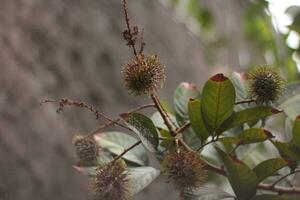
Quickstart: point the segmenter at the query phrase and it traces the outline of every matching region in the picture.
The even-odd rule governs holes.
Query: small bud
[[[286,81],[281,77],[279,73],[274,67],[266,65],[262,65],[264,66],[258,66],[251,70],[247,74],[250,98],[256,99],[255,100],[257,104],[267,104],[272,102],[278,99],[283,93],[286,85]]]
[[[165,74],[165,66],[162,65],[156,55],[152,55],[150,56],[142,54],[139,54],[130,62],[124,65],[122,71],[123,77],[125,84],[126,88],[128,89],[131,94],[137,95],[150,94],[155,91],[162,87],[166,77]]]
[[[192,190],[196,189],[202,185],[204,181],[205,176],[204,175],[204,164],[200,157],[200,155],[194,152],[180,148],[178,152],[172,153],[166,156],[162,163],[163,169],[163,173],[168,177],[169,181],[173,183],[177,189],[181,191],[186,190]]]
[[[73,140],[73,145],[74,145],[77,157],[83,162],[87,164],[92,164],[96,162],[97,160],[98,152],[99,150],[96,143],[93,139],[87,138],[86,138],[83,136],[75,136]]]
[[[126,165],[124,161],[120,160],[119,160],[114,163],[111,163],[105,166],[98,169],[97,170],[97,174],[95,177],[91,178],[90,187],[92,194],[93,199],[98,200],[128,200],[132,199],[130,192],[129,184],[128,173],[126,169]]]

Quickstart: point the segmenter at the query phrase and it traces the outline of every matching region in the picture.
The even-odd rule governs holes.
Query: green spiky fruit
[[[247,73],[248,82],[249,94],[251,99],[254,99],[257,104],[268,104],[272,102],[277,100],[283,93],[286,85],[286,82],[283,77],[281,77],[278,71],[273,67],[268,65],[264,65],[262,66],[258,66],[251,70]]]

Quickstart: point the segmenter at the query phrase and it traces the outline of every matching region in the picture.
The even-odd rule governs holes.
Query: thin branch
[[[200,151],[201,150],[206,146],[212,143],[217,141],[218,139],[218,137],[214,138],[212,138],[212,140],[204,144],[197,149],[197,151]]]
[[[249,100],[247,100],[236,102],[235,105],[248,103],[249,104],[253,102],[255,102],[255,100],[251,99]]]
[[[116,118],[114,119],[112,120],[114,121],[110,121],[100,126],[93,131],[86,135],[86,137],[88,137],[92,136],[97,133],[98,133],[104,129],[113,125],[114,125],[115,122],[117,122],[121,121],[121,118]],[[155,107],[155,105],[153,104],[147,104],[140,106],[136,108],[132,109],[126,113],[131,113],[139,111],[143,109],[148,108]],[[130,131],[134,131],[132,129],[126,126],[123,127]]]
[[[71,100],[64,98],[63,98],[59,100],[50,100],[48,99],[41,102],[42,104],[45,103],[57,103],[59,104],[59,108],[57,109],[57,113],[61,113],[64,109],[64,107],[69,106],[73,106],[81,108],[84,108],[92,112],[96,117],[97,120],[99,117],[103,117],[106,120],[112,122],[112,125],[115,125],[114,124],[124,128],[128,129],[128,127],[109,117],[100,112],[99,110],[92,106],[87,104],[88,103],[77,101]]]
[[[156,107],[164,121],[165,124],[169,130],[171,135],[174,136],[176,136],[176,132],[175,132],[171,123],[169,120],[167,113],[165,112],[158,99],[154,94],[151,94],[151,97]]]
[[[120,154],[113,159],[112,162],[113,164],[115,162],[128,152],[132,149],[139,145],[140,143],[141,145],[141,141],[140,140],[138,141],[128,148],[126,149]]]
[[[285,175],[281,177],[272,184],[272,187],[275,187],[276,183],[277,184],[287,177],[296,173],[299,173],[300,171],[300,170],[294,170],[296,171],[291,171],[290,173]]]
[[[140,49],[139,54],[142,54],[144,50],[144,48],[146,44],[143,40],[144,29],[142,29],[140,43]]]
[[[156,96],[155,96],[159,105],[167,118],[168,119],[172,126],[176,127],[176,124],[175,123],[168,114],[162,105],[158,97]]]
[[[274,186],[270,184],[259,184],[258,187],[258,189],[275,192],[283,194],[283,193],[296,194],[300,194],[300,188],[298,187],[288,187]],[[207,170],[214,172],[220,175],[228,177],[223,167],[218,167],[208,164],[206,164],[204,168]]]
[[[189,122],[184,123],[181,127],[179,127],[176,131],[177,135],[178,133],[182,133],[183,131],[189,127],[190,127],[191,123]]]
[[[153,103],[149,104],[146,104],[133,109],[128,112],[128,113],[132,113],[142,110],[142,109],[154,107],[155,108],[156,107],[155,104],[151,104]]]
[[[64,108],[64,107],[68,106],[72,106],[77,107],[84,108],[92,112],[96,117],[97,120],[100,116],[106,118],[106,116],[100,112],[95,108],[93,106],[86,104],[88,103],[77,101],[71,100],[64,98],[63,98],[59,100],[53,100],[47,99],[41,102],[41,104],[48,103],[57,103],[59,104],[59,108],[55,111],[58,113],[59,113],[63,112]]]
[[[128,29],[123,32],[123,39],[127,41],[127,45],[132,47],[134,55],[136,56],[137,55],[136,46],[135,48],[136,37],[138,34],[138,28],[137,26],[133,27],[133,32],[130,25],[130,20],[128,12],[127,4],[127,0],[123,0],[123,7],[125,18],[125,20],[127,28]]]

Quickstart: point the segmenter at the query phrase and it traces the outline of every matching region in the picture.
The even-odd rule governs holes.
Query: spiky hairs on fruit
[[[115,161],[117,162],[107,164],[107,165],[97,169],[96,176],[92,178],[91,179],[90,183],[90,187],[92,194],[92,198],[96,200],[131,200],[132,198],[130,191],[130,186],[128,176],[128,171],[127,171],[125,162],[121,160]]]
[[[162,163],[163,173],[167,176],[169,181],[173,183],[177,189],[181,191],[188,190],[192,190],[196,189],[202,185],[204,181],[205,177],[204,164],[200,157],[198,153],[188,150],[184,149],[179,149],[179,151],[168,154],[164,159]]]
[[[159,89],[163,86],[166,77],[165,72],[165,66],[161,64],[161,63],[156,55],[148,55],[140,54],[136,56],[131,61],[123,66],[122,72],[125,85],[129,92],[130,93],[136,95],[146,95],[150,94]]]
[[[91,164],[96,163],[99,150],[99,149],[96,143],[93,139],[89,138],[85,138],[84,136],[76,135],[73,139],[73,146],[74,144],[76,154],[80,161],[86,164]]]
[[[249,92],[250,98],[254,99],[258,104],[267,104],[278,99],[283,93],[286,85],[286,82],[283,77],[281,77],[278,71],[274,67],[267,65],[263,65],[254,68],[247,73]]]

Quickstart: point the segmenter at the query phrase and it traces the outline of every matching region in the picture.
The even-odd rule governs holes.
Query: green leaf
[[[269,132],[263,129],[259,128],[252,128],[244,130],[240,135],[239,135],[235,137],[226,137],[220,138],[220,141],[225,142],[242,145],[247,144],[262,142],[268,139],[269,138],[274,137]]]
[[[293,127],[293,134],[292,143],[298,147],[300,148],[300,116],[299,114],[295,120]]]
[[[195,84],[191,83],[183,82],[176,88],[174,98],[174,106],[177,120],[179,125],[183,125],[182,124],[184,121],[188,120],[188,103],[189,99],[196,99],[200,97],[200,93]]]
[[[237,126],[241,125],[245,123],[256,121],[260,119],[264,118],[271,115],[279,113],[279,111],[271,107],[265,106],[259,106],[257,107],[249,108],[235,113],[227,120],[223,123],[220,129],[220,131],[224,131]]]
[[[128,173],[128,178],[130,182],[131,186],[131,193],[132,195],[136,194],[142,190],[146,187],[158,177],[160,173],[160,171],[154,168],[150,167],[138,167],[134,168],[129,168]]]
[[[157,148],[159,143],[158,138],[158,133],[152,121],[147,117],[146,116],[139,113],[132,113],[130,114],[122,114],[121,117],[125,120],[127,125],[137,134],[146,148],[151,152],[155,152]]]
[[[298,161],[300,160],[300,153],[299,149],[295,147],[295,146],[290,143],[284,143],[276,141],[274,143],[273,141],[271,142],[275,145],[279,152],[282,157],[283,158],[287,161],[291,162]]]
[[[158,111],[154,113],[151,117],[151,119],[153,123],[155,126],[156,127],[161,129],[168,130],[167,126],[165,124],[163,119]],[[177,127],[178,125],[176,124],[176,120],[175,116],[170,113],[167,113],[172,121],[174,122]]]
[[[216,148],[219,154],[223,160],[228,178],[233,190],[237,196],[238,199],[245,199],[245,200],[249,199],[255,195],[258,182],[256,175],[247,165],[242,162],[237,160],[230,156],[229,156],[219,148]]]
[[[266,178],[273,175],[279,170],[288,165],[288,162],[281,158],[272,158],[274,159],[269,159],[262,162],[256,166],[253,170],[256,174],[258,178],[259,183],[260,182],[264,180]]]
[[[210,130],[214,131],[219,128],[220,125],[229,117],[230,117],[233,112],[235,101],[235,90],[233,85],[229,79],[222,74],[216,74],[208,80],[204,86],[203,90],[201,106],[203,116]]]
[[[175,114],[176,120],[179,126],[183,125],[185,122],[189,120],[188,111],[188,103],[190,99],[199,99],[201,95],[200,92],[195,84],[191,83],[183,82],[176,88],[174,98],[174,102]],[[201,144],[201,142],[191,127],[190,127],[184,131],[183,138],[184,142],[186,142],[190,147],[194,149],[198,148]]]
[[[279,195],[264,194],[265,195],[260,195],[256,196],[250,200],[288,200],[288,199],[278,196]]]
[[[189,117],[191,124],[192,127],[195,133],[201,141],[202,143],[203,144],[210,135],[209,131],[207,129],[204,121],[202,115],[201,109],[201,105],[200,100],[197,100],[191,99],[188,104],[188,109]]]
[[[243,74],[237,72],[233,72],[230,78],[235,88],[236,92],[236,101],[242,101],[246,99],[247,99],[248,93],[247,95],[246,85],[245,81],[243,77]],[[249,107],[248,104],[240,104],[235,106],[236,109],[234,110],[239,111],[248,107]]]
[[[95,140],[102,149],[105,149],[112,153],[112,154],[117,155],[121,154],[124,150],[128,148],[132,145],[138,141],[138,140],[131,136],[120,132],[104,132],[106,133],[102,133],[94,135]],[[122,157],[123,159],[142,166],[149,164],[147,153],[143,145],[138,145],[123,156]]]
[[[234,196],[218,188],[214,188],[202,187],[194,191],[188,191],[184,193],[185,200],[218,200],[226,198],[233,198]]]
[[[279,108],[284,110],[285,114],[291,119],[293,120],[294,119],[299,115],[300,111],[300,82],[294,82],[296,83],[292,83],[288,84],[286,89],[284,93],[280,99],[278,100],[279,104]]]

